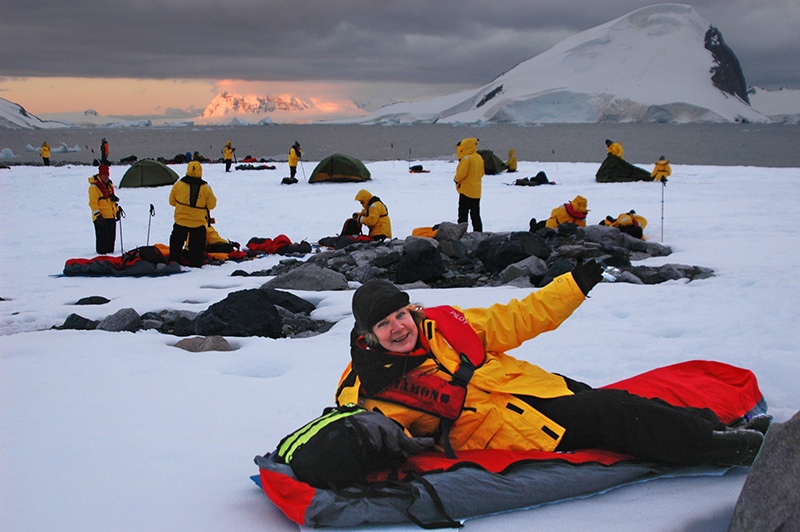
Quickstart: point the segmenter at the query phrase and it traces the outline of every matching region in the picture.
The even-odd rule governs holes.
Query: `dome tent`
[[[366,181],[371,179],[371,174],[364,164],[357,158],[347,155],[339,153],[335,153],[321,160],[312,172],[308,181],[309,183],[328,182],[359,182]]]
[[[483,149],[476,152],[484,159],[484,171],[485,175],[496,175],[505,171],[508,167],[505,162],[496,155],[492,150],[487,149]]]
[[[144,159],[135,163],[126,171],[121,180],[119,186],[121,188],[154,187],[174,184],[179,178],[178,174],[166,165],[158,161],[150,159]]]

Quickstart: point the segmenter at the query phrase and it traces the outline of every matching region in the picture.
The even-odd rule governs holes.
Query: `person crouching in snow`
[[[642,216],[637,214],[634,209],[628,212],[619,214],[616,218],[609,215],[599,224],[618,228],[619,230],[639,239],[644,239],[643,231],[647,224],[647,220]]]
[[[356,195],[354,199],[362,204],[362,210],[358,213],[354,213],[353,218],[369,229],[369,235],[372,239],[381,241],[392,238],[391,221],[388,214],[388,209],[378,196],[373,196],[369,191],[362,189]]]
[[[551,211],[551,215],[545,224],[547,228],[555,229],[560,225],[566,223],[571,223],[583,227],[586,225],[586,217],[589,211],[588,206],[588,200],[581,195],[577,195],[571,202],[558,206]]]
[[[97,174],[88,179],[89,183],[88,196],[95,230],[96,242],[96,253],[101,254],[110,254],[114,252],[116,231],[116,223],[120,214],[120,209],[118,203],[119,199],[115,194],[114,185],[110,178],[110,168],[106,165],[100,165]]]
[[[370,280],[357,289],[351,302],[355,324],[351,334],[351,363],[342,376],[337,393],[337,405],[358,404],[368,410],[380,412],[402,425],[413,436],[432,436],[452,459],[458,451],[476,449],[563,451],[603,448],[669,464],[751,465],[764,441],[762,431],[746,429],[727,429],[710,409],[676,407],[661,401],[610,388],[598,389],[505,354],[538,334],[555,329],[577,309],[601,278],[601,265],[594,261],[581,264],[525,298],[483,308],[436,307],[428,309],[411,303],[408,295],[386,280]],[[438,401],[444,392],[451,400]],[[435,390],[443,393],[417,393]]]
[[[210,211],[216,207],[217,201],[212,189],[202,178],[202,167],[199,162],[193,161],[188,163],[186,175],[174,184],[170,192],[169,203],[175,207],[173,227],[169,243],[169,260],[181,262],[181,256],[184,245],[188,236],[188,248],[187,265],[193,267],[201,267],[205,261],[206,229],[211,223]]]
[[[517,172],[518,163],[517,162],[517,158],[515,154],[515,148],[510,148],[508,154],[508,159],[506,164],[507,166],[507,173],[513,173]]]
[[[607,147],[607,152],[620,158],[624,160],[624,150],[622,146],[619,142],[614,141],[610,139],[606,139],[605,143]]]

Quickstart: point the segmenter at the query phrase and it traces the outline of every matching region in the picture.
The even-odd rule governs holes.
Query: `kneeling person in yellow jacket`
[[[372,195],[369,191],[362,189],[356,195],[354,199],[362,204],[362,210],[358,213],[354,213],[353,217],[361,224],[369,228],[369,236],[374,240],[392,239],[391,221],[388,214],[388,209],[379,197]]]
[[[202,178],[202,167],[199,162],[193,161],[188,164],[186,176],[182,178],[173,185],[169,198],[169,204],[175,207],[173,230],[170,237],[170,261],[181,261],[181,253],[188,236],[188,250],[187,265],[193,267],[200,267],[204,264],[206,241],[206,229],[211,223],[210,211],[216,207],[217,201],[211,188]]]

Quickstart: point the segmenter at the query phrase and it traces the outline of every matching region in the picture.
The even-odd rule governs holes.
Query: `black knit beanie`
[[[383,280],[372,280],[365,283],[355,291],[352,302],[352,311],[358,327],[364,331],[371,331],[373,326],[391,313],[409,304],[410,299],[408,294],[400,290],[391,282]]]

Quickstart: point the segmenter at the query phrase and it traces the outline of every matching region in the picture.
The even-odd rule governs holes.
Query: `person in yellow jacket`
[[[372,195],[369,191],[362,189],[356,195],[354,199],[362,204],[362,210],[358,213],[354,213],[353,218],[363,225],[368,227],[369,231],[369,236],[374,240],[392,239],[391,221],[388,213],[388,209],[379,197]]]
[[[51,153],[51,149],[46,140],[41,145],[39,153],[42,158],[44,166],[49,166],[50,159]]]
[[[89,185],[88,193],[89,199],[89,204],[92,214],[92,218],[95,230],[96,242],[96,253],[101,254],[109,254],[114,252],[116,229],[116,223],[119,217],[120,211],[118,203],[119,199],[116,195],[114,185],[110,178],[110,168],[106,165],[100,165],[97,174],[88,179]]]
[[[628,212],[619,214],[616,218],[609,215],[599,224],[618,228],[621,231],[640,239],[644,239],[643,231],[647,224],[646,218],[636,213],[635,209]]]
[[[671,174],[671,167],[668,160],[662,155],[656,163],[651,175],[654,181],[658,181],[665,185],[667,183],[667,179]]]
[[[290,178],[295,178],[298,163],[302,156],[302,151],[299,142],[295,141],[289,151],[288,160],[288,164],[290,171]]]
[[[229,172],[234,158],[234,153],[236,149],[231,145],[231,141],[226,141],[226,142],[223,148],[223,159],[225,166],[225,172]]]
[[[513,173],[517,172],[518,162],[515,153],[515,149],[511,148],[508,153],[507,168],[507,173]]]
[[[622,146],[619,142],[614,141],[610,139],[606,139],[605,143],[607,147],[607,152],[620,158],[624,160],[624,150]]]
[[[337,405],[355,404],[390,417],[415,437],[434,437],[445,452],[476,449],[568,451],[598,447],[672,464],[750,465],[759,450],[764,435],[754,430],[727,430],[711,410],[676,407],[621,390],[597,389],[504,353],[543,332],[555,329],[574,312],[601,277],[601,264],[591,261],[578,266],[522,299],[485,308],[446,308],[444,313],[409,303],[409,295],[385,280],[369,280],[355,292],[351,306],[356,323],[351,334],[351,362],[339,382]],[[484,357],[479,365],[466,364],[470,356],[452,346],[458,338],[471,336],[473,341],[458,346],[465,351],[481,350]],[[445,395],[427,392],[446,389],[449,401],[437,400]],[[448,408],[457,399],[456,409]]]
[[[588,206],[588,199],[578,194],[572,201],[552,209],[550,218],[546,221],[545,226],[552,229],[557,228],[560,224],[567,223],[572,223],[581,227],[586,226],[586,217],[589,211]]]
[[[188,236],[188,244],[187,265],[194,267],[200,267],[204,264],[206,241],[206,229],[212,222],[210,211],[216,207],[217,201],[212,189],[202,178],[202,165],[196,161],[188,162],[186,175],[174,184],[169,195],[169,204],[175,207],[174,222],[169,244],[170,250],[169,255],[170,261],[181,261],[181,255]]]
[[[465,138],[456,145],[456,153],[459,160],[454,179],[459,196],[457,223],[466,223],[469,215],[474,232],[483,232],[483,227],[480,212],[480,200],[482,192],[482,178],[484,174],[484,160],[477,152],[478,138]]]

